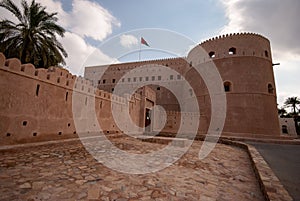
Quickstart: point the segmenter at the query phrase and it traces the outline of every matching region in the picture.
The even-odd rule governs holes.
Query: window
[[[158,76],[158,80],[161,80],[161,76]]]
[[[115,83],[117,81],[114,79],[112,79],[112,83]]]
[[[287,134],[288,134],[288,130],[286,125],[282,125],[282,133]]]
[[[38,84],[37,83],[36,92],[36,96],[40,95],[39,94],[40,85]]]
[[[232,47],[231,49],[230,47],[228,54],[231,55],[235,55],[236,53],[236,48]]]
[[[209,57],[211,58],[215,58],[215,52],[211,51],[210,53],[209,51]]]
[[[160,90],[160,87],[157,87],[157,90]]]
[[[224,81],[224,90],[225,92],[229,92],[233,89],[231,89],[232,87],[230,82],[226,81],[225,83]]]
[[[102,83],[101,82],[101,80],[98,80],[98,84]]]
[[[134,76],[133,81],[136,82],[136,77],[135,78]]]
[[[189,66],[192,67],[192,61],[190,61]]]
[[[155,79],[155,76],[152,76],[152,81],[156,80]]]
[[[122,82],[126,81],[124,80],[126,79],[122,78]]]
[[[147,81],[150,79],[147,77],[144,79]]]
[[[193,90],[191,89],[189,89],[189,92],[190,96],[193,96]]]
[[[274,93],[274,89],[272,85],[273,84],[268,84],[268,92],[269,94],[273,94]]]
[[[102,82],[104,85],[106,82],[105,78]]]
[[[112,88],[111,90],[113,93],[114,89],[114,88]]]
[[[265,57],[269,57],[268,51],[266,49],[264,53],[265,55]]]
[[[170,80],[173,80],[173,75],[170,75]]]
[[[65,99],[66,102],[68,99],[68,92],[66,92]]]
[[[131,80],[130,78],[127,79],[129,83]]]
[[[178,74],[177,77],[178,81],[179,80],[181,79],[181,75]]]
[[[139,81],[141,82],[142,81],[142,77],[139,77]]]

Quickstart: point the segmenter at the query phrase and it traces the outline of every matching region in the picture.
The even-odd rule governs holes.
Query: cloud
[[[300,0],[288,0],[284,1],[280,0],[220,0],[224,5],[228,22],[221,30],[221,34],[232,32],[253,32],[261,34],[265,36],[270,40],[271,44],[274,62],[280,62],[282,65],[274,67],[275,80],[277,88],[277,100],[279,105],[283,105],[284,100],[288,97],[295,96],[300,96],[300,92],[299,88],[300,82],[298,78],[300,71],[299,67],[300,63],[300,39],[299,41],[300,23],[298,22],[299,16],[300,4]]]
[[[83,0],[73,0],[73,9],[70,15],[70,29],[74,32],[80,35],[80,36],[91,37],[96,40],[102,40],[112,33],[112,29],[113,25],[120,26],[120,22],[113,16],[104,8],[100,5],[94,2]]]
[[[121,35],[120,38],[120,42],[123,47],[128,48],[129,48],[138,44],[138,40],[135,36],[131,35],[129,35],[123,34],[125,35]]]
[[[222,28],[221,33],[248,31],[262,34],[263,35],[270,39],[273,49],[274,57],[280,59],[300,59],[300,40],[298,40],[300,29],[300,23],[298,22],[300,6],[300,0],[288,0],[284,1],[280,0],[266,0],[262,1],[258,0],[223,0],[222,2],[225,7],[228,20],[228,24]]]
[[[112,33],[113,26],[119,27],[121,24],[109,11],[104,8],[98,3],[86,0],[73,0],[72,4],[72,8],[70,12],[65,12],[62,8],[61,2],[56,1],[52,0],[38,0],[42,5],[46,5],[48,11],[53,12],[57,12],[58,14],[59,22],[63,27],[72,32],[77,34],[82,37],[90,37],[95,40],[102,41]]]
[[[90,37],[96,40],[102,41],[112,33],[113,26],[120,26],[120,22],[113,16],[107,10],[97,3],[85,0],[73,0],[72,5],[72,9],[67,13],[63,8],[61,2],[52,0],[36,0],[40,3],[45,6],[48,12],[57,12],[58,19],[58,23],[67,30],[64,37],[59,39],[68,54],[68,58],[66,58],[66,67],[71,73],[83,76],[84,66],[107,64],[117,60],[106,55],[98,49],[85,41],[85,37]]]
[[[84,67],[94,65],[100,65],[109,64],[117,60],[115,59],[110,57],[101,52],[100,50],[86,43],[84,39],[78,35],[74,33],[68,32],[66,32],[64,37],[61,41],[64,47],[68,53],[69,55],[67,59],[66,60],[67,65],[66,67],[71,73],[79,75],[83,75],[84,69]]]
[[[59,24],[65,28],[68,24],[69,14],[63,10],[62,5],[63,4],[59,1],[49,0],[37,0],[35,1],[41,4],[41,5],[46,7],[46,11],[50,13],[57,13],[58,20],[58,24]]]

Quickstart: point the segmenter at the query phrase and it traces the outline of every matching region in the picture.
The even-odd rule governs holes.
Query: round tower
[[[189,56],[203,48],[207,53],[198,57],[196,62],[204,64],[212,61],[217,68],[223,81],[224,89],[227,101],[227,113],[222,136],[259,137],[275,137],[280,135],[280,131],[277,110],[276,91],[272,63],[270,43],[268,39],[260,35],[251,33],[242,33],[240,34],[233,34],[220,36],[203,42],[190,51]],[[199,97],[204,96],[200,89]]]

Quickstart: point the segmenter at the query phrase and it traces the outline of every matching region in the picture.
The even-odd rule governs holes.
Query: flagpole
[[[139,62],[141,59],[141,38],[140,36],[139,47],[140,45],[139,54]]]

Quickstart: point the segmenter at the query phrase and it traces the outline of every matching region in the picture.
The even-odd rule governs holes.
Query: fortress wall
[[[138,89],[136,94],[124,98],[112,96],[111,92],[118,82],[129,87],[133,87],[139,82],[139,78],[130,77],[130,81],[121,78],[129,71],[139,71],[137,67],[147,65],[148,72],[141,74],[143,84],[147,84],[145,78],[158,80],[159,76],[167,86],[177,86],[176,89],[181,90],[183,99],[186,103],[190,98],[196,97],[198,101],[201,115],[193,118],[200,118],[198,133],[206,133],[211,120],[211,107],[210,96],[202,77],[195,70],[192,66],[203,65],[211,65],[212,61],[217,68],[223,81],[224,87],[228,85],[230,90],[226,92],[227,102],[227,115],[223,135],[227,136],[262,137],[277,137],[280,132],[277,114],[276,95],[271,53],[269,41],[261,35],[245,33],[247,34],[233,34],[214,38],[203,42],[191,50],[187,58],[179,58],[137,62],[110,65],[104,72],[103,67],[88,67],[85,71],[86,78],[78,77],[69,73],[67,70],[55,67],[47,69],[36,69],[30,64],[22,64],[16,59],[6,59],[1,53],[0,60],[0,91],[2,95],[0,101],[0,136],[4,144],[66,138],[77,136],[74,120],[79,120],[81,127],[77,132],[90,133],[97,131],[98,122],[104,132],[121,132],[112,116],[111,108],[121,117],[128,111],[135,124],[142,127],[145,125],[145,116],[146,108],[150,109],[157,104],[164,106],[167,114],[167,121],[162,131],[175,133],[178,131],[182,114],[177,112],[181,109],[175,97],[167,88],[152,85]],[[162,74],[151,67],[157,65],[168,66],[175,71],[170,74]],[[183,76],[190,84],[192,89],[182,88]],[[154,119],[153,130],[159,130],[159,120]],[[96,110],[96,120],[88,116]],[[72,110],[74,106],[77,112],[74,119]],[[129,131],[133,128],[126,127],[123,131]],[[200,49],[205,51],[200,54]],[[71,98],[76,94],[76,99]],[[189,111],[184,111],[187,116]],[[101,90],[94,88],[98,86]],[[112,102],[116,103],[111,107]],[[103,77],[99,76],[104,73]]]
[[[46,73],[43,71],[46,79],[40,79],[36,73],[36,69],[31,65],[21,65],[17,59],[8,59],[2,67],[1,65],[1,81],[1,112],[1,136],[10,142],[17,141],[30,141],[31,138],[42,138],[39,136],[43,135],[43,137],[48,139],[50,132],[55,139],[59,135],[74,133],[74,125],[72,121],[70,106],[70,99],[66,101],[66,93],[71,90],[60,80],[58,84],[57,81],[59,77],[55,76],[51,73]],[[39,75],[42,76],[43,72]]]
[[[27,142],[31,142],[60,139],[77,137],[72,110],[73,102],[72,97],[74,93],[78,94],[76,103],[80,105],[78,108],[77,116],[85,126],[80,132],[87,133],[97,131],[95,123],[100,123],[102,130],[112,132],[120,131],[113,120],[111,112],[111,102],[115,102],[114,106],[118,114],[122,115],[126,109],[125,99],[120,97],[112,97],[111,93],[95,89],[91,82],[81,77],[77,77],[69,73],[67,70],[56,67],[51,67],[48,69],[35,69],[34,65],[28,64],[22,65],[18,59],[5,59],[4,55],[0,53],[0,91],[1,95],[0,102],[0,136],[1,140],[0,144],[11,144]],[[132,107],[131,116],[139,117],[140,108],[140,103],[136,97],[132,99],[135,104]],[[85,115],[95,111],[98,122],[92,121]],[[137,124],[141,121],[137,118],[134,120]]]

